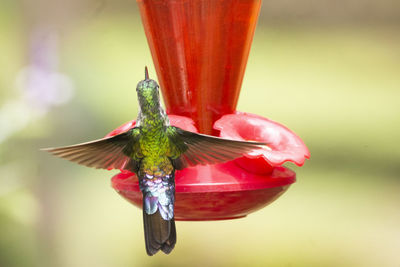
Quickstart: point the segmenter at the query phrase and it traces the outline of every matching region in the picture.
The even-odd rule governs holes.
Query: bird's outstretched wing
[[[115,136],[101,139],[79,144],[69,146],[53,148],[46,148],[41,150],[47,151],[58,157],[66,159],[79,164],[94,168],[111,169],[125,169],[134,172],[137,170],[138,164],[132,157],[133,151],[139,137],[139,128],[135,128]]]
[[[186,131],[176,127],[170,126],[167,129],[167,134],[170,140],[172,147],[177,151],[172,155],[172,160],[175,168],[179,170],[189,166],[213,164],[225,162],[240,157],[244,154],[266,146],[266,143],[239,141],[225,139]]]

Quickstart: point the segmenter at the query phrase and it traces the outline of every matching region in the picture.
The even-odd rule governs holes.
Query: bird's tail
[[[151,256],[161,250],[168,255],[171,252],[175,245],[176,241],[176,231],[174,217],[174,200],[175,196],[174,173],[160,177],[154,177],[151,175],[140,175],[140,188],[143,194],[143,217],[145,241],[147,254]]]
[[[168,220],[164,220],[161,215],[159,209],[153,214],[147,214],[145,210],[143,210],[144,235],[145,235],[146,250],[148,255],[151,256],[155,254],[160,250],[167,254],[169,254],[173,249],[175,245],[176,241],[176,231],[174,218]]]

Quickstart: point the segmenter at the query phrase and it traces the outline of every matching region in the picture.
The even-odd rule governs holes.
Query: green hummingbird
[[[143,195],[143,219],[146,253],[151,256],[161,250],[168,255],[172,251],[176,243],[176,231],[174,217],[175,185],[174,176],[176,170],[181,170],[189,166],[215,164],[235,159],[250,151],[264,147],[265,143],[229,140],[191,132],[170,125],[168,117],[160,103],[159,87],[156,81],[150,79],[146,66],[145,71],[145,79],[139,82],[136,88],[140,108],[135,127],[118,135],[80,144],[62,147],[43,149],[59,157],[90,167],[106,169],[118,169],[132,171],[138,176],[140,189]]]

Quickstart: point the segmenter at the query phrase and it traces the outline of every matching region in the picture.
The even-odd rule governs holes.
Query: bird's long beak
[[[149,78],[149,76],[147,66],[145,66],[145,80],[148,80]]]

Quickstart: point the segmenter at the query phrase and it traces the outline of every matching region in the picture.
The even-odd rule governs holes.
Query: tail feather
[[[176,242],[176,231],[175,222],[173,218],[171,221],[170,219],[170,227],[171,229],[169,237],[167,241],[162,245],[161,249],[164,253],[168,254],[172,251],[175,246]]]
[[[176,241],[176,232],[174,219],[168,220],[164,220],[158,210],[153,214],[147,214],[144,210],[143,213],[144,233],[145,237],[146,250],[148,255],[151,256],[155,254],[160,250],[167,254],[171,252],[175,245]]]
[[[145,174],[139,175],[139,185],[143,195],[143,217],[145,241],[147,254],[151,256],[161,250],[168,255],[174,248],[176,241],[176,231],[174,219],[174,173],[162,176],[163,177],[156,177],[143,173]]]

